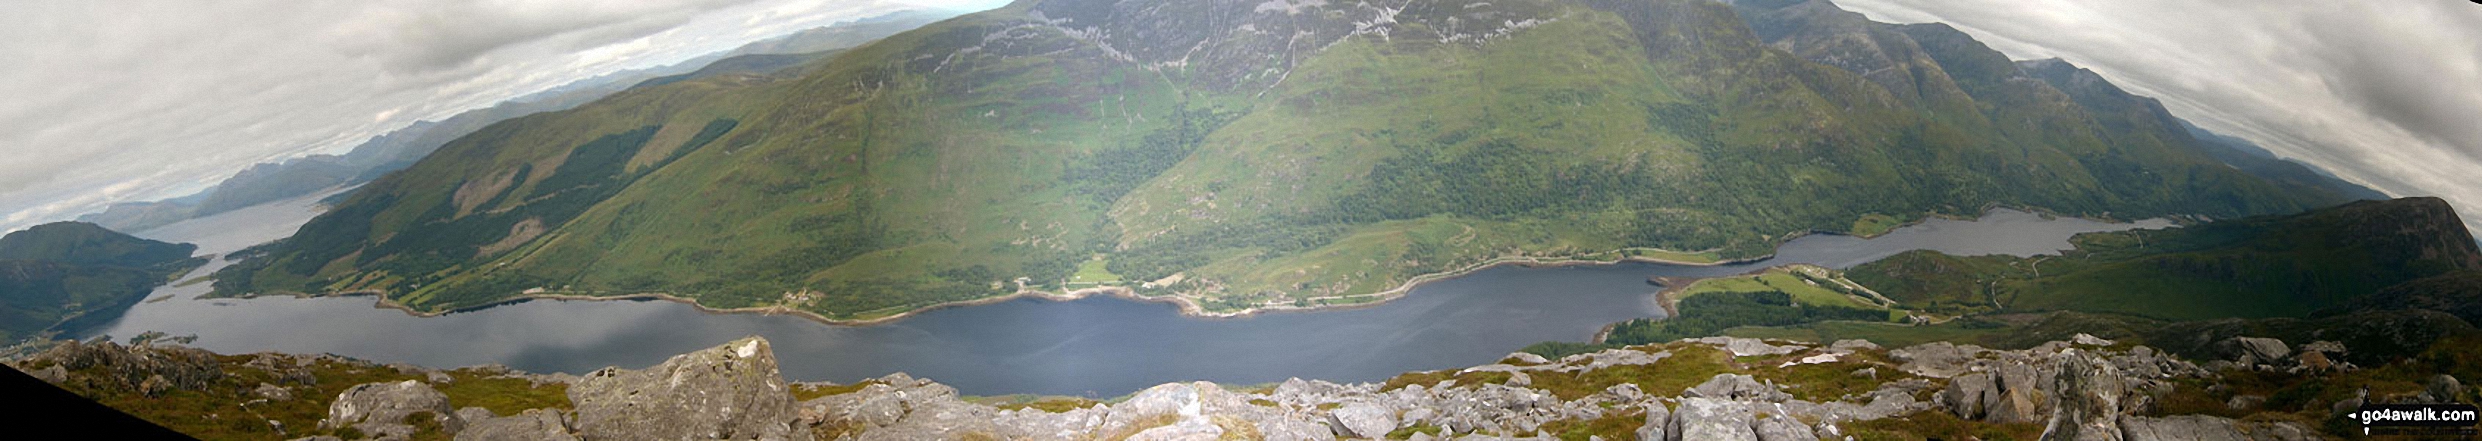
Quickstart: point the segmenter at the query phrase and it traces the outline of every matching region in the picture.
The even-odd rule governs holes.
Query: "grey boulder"
[[[346,390],[331,404],[327,418],[321,421],[320,426],[329,429],[352,428],[372,437],[381,439],[410,437],[416,431],[413,426],[405,423],[408,417],[423,414],[452,434],[463,428],[463,422],[451,409],[446,396],[420,381],[408,380],[400,382],[360,384]]]
[[[513,440],[536,441],[572,441],[580,439],[569,432],[560,413],[555,410],[531,409],[514,416],[488,418],[471,421],[465,429],[456,435],[456,440]]]

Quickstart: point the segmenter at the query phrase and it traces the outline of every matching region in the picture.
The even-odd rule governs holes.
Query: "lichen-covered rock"
[[[1970,420],[1979,420],[1985,417],[1986,403],[1995,401],[1998,395],[1996,382],[1989,373],[1974,373],[1957,376],[1950,380],[1948,387],[1940,392],[1938,397],[1944,408],[1957,417]]]
[[[1671,426],[1671,412],[1663,403],[1651,403],[1646,406],[1643,425],[1635,433],[1639,441],[1661,441],[1666,440],[1667,428]]]
[[[792,427],[798,415],[769,344],[763,338],[749,337],[716,347],[676,356],[648,369],[633,371],[608,368],[589,374],[567,390],[576,408],[575,428],[588,439],[808,439],[811,433]]]
[[[153,396],[176,390],[196,391],[203,390],[226,376],[212,352],[180,346],[144,344],[124,346],[110,341],[87,343],[67,341],[28,358],[21,365],[49,364],[61,369],[61,378],[66,381],[69,372],[79,372],[84,381],[99,382],[111,389],[140,392]]]
[[[1811,428],[1791,418],[1781,415],[1777,415],[1759,420],[1752,429],[1759,441],[1817,441],[1818,438]]]
[[[1889,351],[1889,357],[1902,363],[1898,368],[1907,372],[1926,377],[1948,378],[1968,372],[1966,364],[1987,350],[1980,347],[1971,345],[1957,345],[1946,342],[1933,342]]]
[[[2051,390],[2058,391],[2058,399],[2041,439],[2046,441],[2061,440],[2122,440],[2123,436],[2119,423],[2122,408],[2121,401],[2126,389],[2126,380],[2113,365],[2089,354],[2072,350],[2055,360],[2057,374],[2053,378],[2055,382]]]
[[[1679,407],[1674,413],[1671,425],[1666,436],[1676,440],[1757,441],[1751,411],[1742,403],[1728,400],[1708,398],[1683,398]]]
[[[2233,420],[2218,417],[2201,415],[2182,415],[2159,418],[2132,416],[2121,416],[2118,423],[2126,441],[2248,441],[2252,438],[2242,433]]]
[[[290,401],[293,397],[290,389],[266,383],[260,383],[253,391],[254,394],[268,400],[277,402]]]
[[[2033,366],[2019,363],[2000,364],[1996,378],[1999,393],[1986,403],[1986,418],[1990,421],[2003,424],[2040,422],[2050,413],[2048,404],[2049,394],[2044,391],[2051,378],[2042,377]]]
[[[2290,347],[2280,340],[2269,338],[2247,337],[2234,337],[2218,343],[2217,348],[2235,361],[2244,366],[2279,363],[2287,359],[2291,352]]]
[[[531,409],[514,416],[470,420],[466,428],[455,435],[457,440],[524,441],[572,441],[580,439],[571,433],[564,423],[563,418],[558,410]]]
[[[457,433],[463,426],[463,421],[451,409],[446,396],[420,381],[408,380],[400,382],[370,383],[353,386],[340,394],[331,404],[327,418],[321,421],[320,427],[332,429],[350,427],[374,438],[397,438],[410,437],[415,431],[415,427],[404,422],[410,416],[423,415],[442,427],[448,433]]]
[[[1331,412],[1330,416],[1344,431],[1340,435],[1363,438],[1382,438],[1398,426],[1395,416],[1389,409],[1367,403],[1352,403]]]
[[[1724,349],[1737,357],[1788,354],[1805,348],[1799,345],[1773,345],[1759,339],[1740,337],[1726,337],[1718,336],[1689,339],[1691,341],[1714,346]]]
[[[67,371],[57,364],[30,372],[32,376],[48,383],[58,384],[66,381],[67,377]]]
[[[1782,392],[1772,385],[1759,382],[1749,375],[1739,374],[1718,374],[1702,384],[1683,390],[1683,396],[1688,397],[1715,398],[1737,400],[1781,401],[1791,398],[1788,394]]]

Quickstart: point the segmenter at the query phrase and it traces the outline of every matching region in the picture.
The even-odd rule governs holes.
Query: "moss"
[[[1124,429],[1096,438],[1101,440],[1118,441],[1123,440],[1149,429],[1171,425],[1178,422],[1179,414],[1159,414],[1134,421]]]
[[[537,386],[528,380],[520,378],[494,378],[472,370],[449,371],[452,381],[447,384],[435,384],[436,388],[448,397],[453,408],[480,407],[487,409],[498,415],[514,415],[529,409],[572,409],[572,404],[566,395],[567,383],[547,383]]]
[[[1670,350],[1673,355],[1655,363],[1644,365],[1614,366],[1574,375],[1545,372],[1531,373],[1533,387],[1550,391],[1563,400],[1576,400],[1619,384],[1634,384],[1647,393],[1658,395],[1669,395],[1711,379],[1714,375],[1734,371],[1728,361],[1728,354],[1704,345],[1680,344],[1660,347],[1645,347],[1634,349],[1643,351]]]
[[[1597,438],[1608,440],[1635,439],[1635,432],[1644,425],[1644,412],[1626,412],[1624,413],[1608,413],[1603,417],[1585,420],[1563,420],[1546,423],[1541,428],[1541,432],[1555,435],[1565,441],[1584,441]]]
[[[1833,362],[1778,367],[1783,362],[1772,359],[1756,364],[1748,370],[1753,377],[1785,386],[1785,391],[1799,399],[1823,402],[1861,394],[1877,389],[1881,384],[1916,377],[1899,369],[1885,359],[1883,351],[1858,351]],[[1859,377],[1852,375],[1855,370],[1875,367],[1876,377]]]
[[[2031,441],[2039,438],[2044,426],[2039,423],[2002,424],[1964,420],[1944,412],[1924,411],[1901,417],[1851,423],[1846,427],[1857,440],[1952,440],[1979,439],[1988,441],[2019,440]]]
[[[1408,439],[1417,433],[1427,434],[1436,437],[1441,435],[1444,431],[1443,429],[1425,422],[1411,425],[1394,430],[1385,435],[1385,439],[1391,439],[1395,440]]]
[[[1065,412],[1077,409],[1088,408],[1101,403],[1094,400],[1069,397],[1044,397],[1029,401],[997,405],[996,407],[1003,410],[1017,410],[1030,409],[1053,413]]]
[[[1212,423],[1222,429],[1222,434],[1218,437],[1218,441],[1250,441],[1266,439],[1264,435],[1260,433],[1254,423],[1227,416],[1218,416],[1212,417]]]
[[[876,380],[867,380],[846,385],[832,385],[796,384],[791,388],[796,401],[806,401],[827,396],[844,394],[856,392],[876,382]]]

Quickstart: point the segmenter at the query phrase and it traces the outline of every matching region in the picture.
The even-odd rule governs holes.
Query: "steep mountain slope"
[[[1925,251],[1911,252],[1855,267],[1848,272],[1850,278],[1911,307],[1949,313],[1992,310],[2020,312],[2058,310],[2108,312],[2168,319],[2299,317],[2327,308],[2374,309],[2385,307],[2421,307],[2420,302],[2453,312],[2461,301],[2453,292],[2467,276],[2450,275],[2482,270],[2482,253],[2451,208],[2437,198],[2407,198],[2387,201],[2363,201],[2301,214],[2218,221],[2183,228],[2083,234],[2074,239],[2077,249],[2056,257],[2017,258],[2008,256],[1960,257]]]
[[[0,236],[0,344],[11,344],[42,331],[99,322],[115,317],[168,278],[205,263],[205,258],[192,258],[196,245],[167,243],[128,236],[87,223],[61,222],[41,225]]]
[[[373,137],[342,155],[314,155],[273,163],[259,163],[193,196],[160,201],[115,204],[103,212],[81,215],[77,221],[95,223],[120,231],[141,231],[183,220],[314,193],[338,185],[360,184],[408,167],[441,146],[496,123],[531,114],[569,109],[645,83],[677,81],[691,76],[738,72],[761,73],[818,59],[827,51],[847,48],[956,14],[941,10],[908,10],[800,31],[670,65],[622,71],[565,84],[483,108],[466,111],[437,121],[422,121]]]
[[[1213,312],[1368,302],[1416,277],[1515,256],[1573,256],[1617,250],[1686,260],[1757,256],[1793,236],[2005,204],[2092,216],[2241,215],[2292,212],[2345,200],[2332,192],[2268,182],[2228,167],[2123,108],[2093,109],[1944,25],[1853,24],[1896,55],[1884,64],[1819,64],[1841,45],[1814,50],[1791,30],[1813,26],[1797,19],[1748,25],[1761,11],[1699,1],[1645,0],[1360,3],[1029,0],[896,35],[778,75],[726,75],[637,89],[576,109],[508,121],[454,142],[407,170],[369,185],[287,241],[219,274],[219,293],[374,291],[421,311],[490,305],[527,292],[597,296],[664,292],[714,307],[805,311],[833,319],[866,319],[1019,291],[1117,284]],[[1877,65],[1906,66],[1907,78],[1855,72]]]

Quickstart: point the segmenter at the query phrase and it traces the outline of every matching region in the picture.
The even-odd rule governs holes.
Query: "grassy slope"
[[[89,326],[111,320],[169,279],[206,263],[206,258],[192,258],[196,245],[167,243],[134,237],[87,223],[61,222],[32,227],[0,237],[0,344],[11,344],[43,332]]]
[[[2221,216],[2300,209],[2326,199],[2200,168],[2212,160],[2178,146],[2119,134],[2064,93],[2017,73],[2015,65],[1960,34],[1926,42],[1911,63],[1935,90],[1894,93],[1853,73],[1766,46],[1730,7],[1691,1],[1582,1],[1412,5],[1396,15],[1392,34],[1340,37],[1358,12],[1216,15],[1216,2],[1173,1],[1130,18],[1071,1],[1031,2],[942,22],[843,52],[782,79],[727,75],[633,90],[584,107],[505,122],[453,143],[414,167],[368,186],[287,242],[218,276],[219,293],[375,290],[420,310],[486,306],[531,288],[578,296],[668,292],[714,307],[789,307],[843,319],[871,319],[931,305],[1059,284],[1100,253],[1104,271],[1133,282],[1180,279],[1140,294],[1185,296],[1216,312],[1270,305],[1362,301],[1415,277],[1511,256],[1595,256],[1622,248],[1696,260],[1756,256],[1801,231],[1872,232],[1929,213],[1965,213],[1993,203],[2043,207],[2070,214],[2150,215],[2189,211]],[[1101,39],[1028,21],[1034,9],[1116,30]],[[1260,30],[1297,25],[1316,42],[1272,37]],[[1523,29],[1474,29],[1473,23],[1518,23]]]

